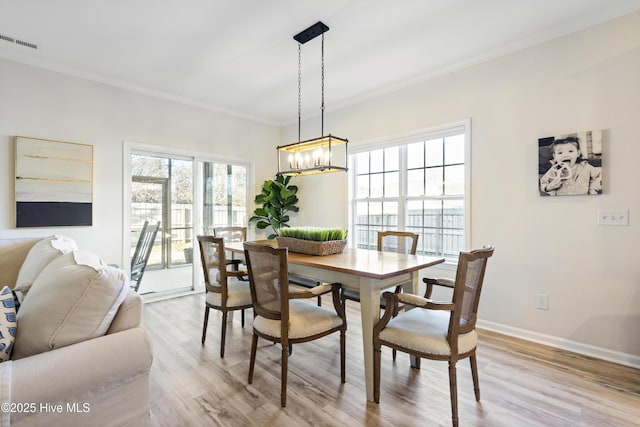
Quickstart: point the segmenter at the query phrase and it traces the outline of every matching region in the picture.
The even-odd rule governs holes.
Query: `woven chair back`
[[[416,253],[419,235],[414,233],[404,232],[387,231],[378,233],[378,251],[402,253],[415,255]]]
[[[214,233],[215,237],[223,238],[225,242],[242,242],[246,241],[247,227],[218,227],[214,228]]]
[[[453,314],[452,319],[457,318],[460,326],[459,333],[465,333],[474,329],[476,324],[477,314],[482,286],[488,258],[492,256],[494,250],[492,246],[482,249],[460,253],[453,297],[453,302],[456,307]]]
[[[258,244],[244,243],[245,257],[247,262],[253,303],[256,314],[271,319],[288,319],[288,285],[287,262],[287,248],[276,248]]]
[[[208,235],[204,236],[197,236],[200,250],[201,261],[205,282],[206,291],[220,293],[224,284],[226,284],[226,269],[220,267],[226,264],[223,238]]]

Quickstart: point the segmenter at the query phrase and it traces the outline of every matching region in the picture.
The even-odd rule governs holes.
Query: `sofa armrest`
[[[14,287],[21,267],[29,251],[40,239],[32,239],[16,238],[14,239],[0,239],[0,287],[6,285],[12,288]]]
[[[142,297],[138,294],[131,290],[129,290],[124,300],[121,304],[106,334],[110,334],[142,326]]]
[[[91,397],[104,391],[118,387],[122,384],[148,374],[153,360],[151,339],[144,328],[134,328],[128,330],[100,337],[32,356],[13,361],[11,388],[11,402],[20,402],[48,403],[63,402],[81,402],[89,401]]]

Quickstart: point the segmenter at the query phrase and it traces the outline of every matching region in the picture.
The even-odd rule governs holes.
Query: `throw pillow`
[[[22,299],[19,294],[15,290],[11,290],[13,300],[16,313],[17,313],[21,304],[21,301]]]
[[[12,291],[8,286],[4,286],[0,292],[0,363],[9,360],[15,340],[17,323],[16,322],[16,311],[14,303]]]
[[[50,263],[35,280],[17,315],[19,327],[13,352],[13,359],[17,359],[73,344],[104,335],[108,329],[129,288],[127,275],[120,269],[106,265],[97,255],[84,251],[75,251],[59,257]]]
[[[32,284],[26,284],[21,286],[15,287],[12,290],[13,295],[15,304],[16,306],[16,313],[17,313],[22,302],[26,297],[27,294],[30,289]]]
[[[29,251],[19,271],[14,289],[31,285],[46,266],[53,260],[62,255],[78,249],[74,240],[70,238],[61,236],[54,235],[43,239],[36,243]]]

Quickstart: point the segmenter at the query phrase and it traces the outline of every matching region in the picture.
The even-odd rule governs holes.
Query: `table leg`
[[[373,401],[373,327],[379,318],[380,310],[380,290],[373,287],[372,279],[361,277],[360,282],[361,317],[362,327],[364,361],[366,392],[368,401]]]
[[[411,273],[411,274],[413,289],[413,294],[418,295],[422,295],[420,294],[419,283],[419,276],[418,272]],[[412,368],[420,369],[420,358],[413,355],[410,355],[410,364]]]

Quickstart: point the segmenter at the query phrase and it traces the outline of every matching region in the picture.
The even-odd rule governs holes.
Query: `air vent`
[[[39,47],[35,44],[28,42],[16,39],[15,42],[17,44],[33,49],[37,50],[38,48]]]
[[[18,39],[2,34],[0,34],[0,40],[3,40],[7,42],[22,46],[36,50],[38,49],[38,45],[37,45],[33,43]]]

